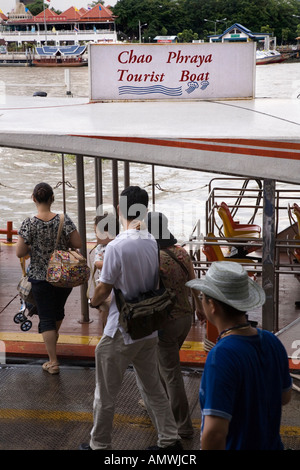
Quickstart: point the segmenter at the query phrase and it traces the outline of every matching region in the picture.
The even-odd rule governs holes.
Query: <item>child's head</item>
[[[118,219],[115,214],[106,212],[102,215],[96,216],[94,220],[94,227],[98,242],[98,243],[105,244],[109,243],[109,241],[113,240],[119,231],[119,223]]]

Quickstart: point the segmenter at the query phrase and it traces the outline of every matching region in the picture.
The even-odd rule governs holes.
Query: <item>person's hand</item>
[[[205,315],[202,309],[196,308],[196,312],[195,310],[196,315],[199,320],[201,324],[205,324],[206,320],[206,319]]]

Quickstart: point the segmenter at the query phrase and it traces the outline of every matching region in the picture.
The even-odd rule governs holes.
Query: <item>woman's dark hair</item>
[[[54,195],[52,187],[48,184],[43,182],[36,185],[33,191],[33,196],[39,204],[40,203],[46,203],[50,202],[52,203],[54,199]]]

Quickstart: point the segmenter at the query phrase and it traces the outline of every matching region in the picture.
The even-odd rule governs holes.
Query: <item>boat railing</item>
[[[231,186],[227,185],[228,181],[236,182],[241,181],[245,181],[249,182],[258,180],[245,179],[241,178],[214,178],[208,186],[208,197],[206,203],[206,233],[214,232],[215,227],[219,228],[219,233],[222,234],[221,228],[217,222],[215,215],[218,206],[222,201],[226,202],[234,217],[239,209],[239,217],[243,218],[243,222],[250,224],[254,223],[256,217],[258,218],[257,225],[262,224],[263,208],[262,197],[263,199],[263,190],[259,187],[255,188]],[[275,189],[275,233],[277,234],[289,225],[288,218],[288,213],[289,205],[300,200],[300,186],[293,186],[291,188],[281,187]],[[211,186],[214,181],[221,181],[226,182],[226,187],[220,185],[215,187]],[[251,208],[252,213],[249,214]]]
[[[224,250],[224,246],[237,248],[248,243],[257,244],[257,254],[262,253],[264,238],[230,238],[225,236],[221,219],[216,212],[222,201],[227,204],[235,221],[237,213],[241,223],[254,223],[260,226],[262,230],[259,236],[263,237],[263,217],[264,207],[262,182],[256,180],[237,178],[216,177],[211,180],[208,186],[208,197],[206,203],[206,232],[203,239],[198,241],[198,248],[194,249],[194,260],[196,272],[200,277],[211,263],[201,253],[204,240],[206,245],[220,244]],[[298,234],[298,228],[296,222],[289,217],[290,208],[295,202],[299,204],[300,198],[300,186],[279,183],[275,190],[274,211],[275,215],[274,228],[274,257],[275,261],[273,265],[275,283],[274,296],[274,302],[275,326],[278,327],[279,319],[279,289],[280,275],[294,275],[300,283],[300,264],[293,254],[295,249],[300,249],[300,240],[294,239]],[[264,260],[255,263],[255,268],[262,272]],[[207,233],[215,233],[215,240],[206,240]],[[195,245],[197,241],[196,231],[190,238]],[[248,270],[252,270],[253,266],[245,264]],[[252,252],[247,255],[251,259]],[[242,185],[237,185],[243,181]]]

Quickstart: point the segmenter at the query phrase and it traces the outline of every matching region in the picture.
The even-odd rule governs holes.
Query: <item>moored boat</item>
[[[37,47],[36,49],[37,57],[34,57],[32,64],[36,66],[56,66],[54,67],[63,66],[71,67],[74,66],[82,66],[87,65],[88,61],[84,56],[86,50],[86,46],[72,45],[74,46],[59,46],[61,47],[49,46]]]
[[[282,54],[279,52],[275,50],[259,50],[257,51],[256,52],[256,65],[262,65],[272,63],[277,63],[282,62],[288,59],[290,55],[288,54]]]

